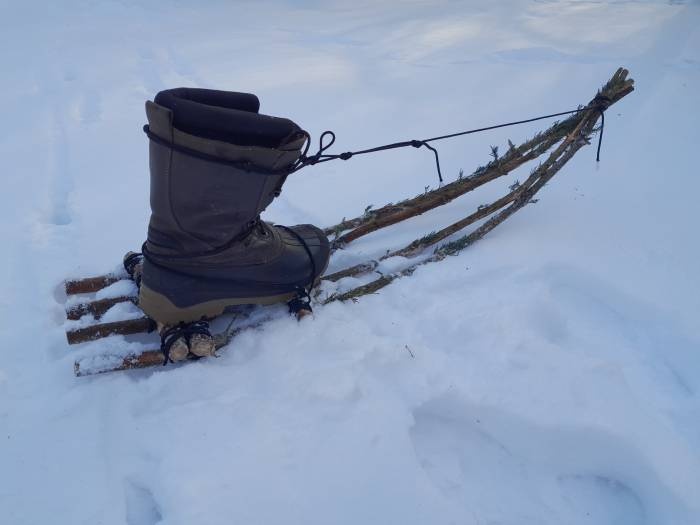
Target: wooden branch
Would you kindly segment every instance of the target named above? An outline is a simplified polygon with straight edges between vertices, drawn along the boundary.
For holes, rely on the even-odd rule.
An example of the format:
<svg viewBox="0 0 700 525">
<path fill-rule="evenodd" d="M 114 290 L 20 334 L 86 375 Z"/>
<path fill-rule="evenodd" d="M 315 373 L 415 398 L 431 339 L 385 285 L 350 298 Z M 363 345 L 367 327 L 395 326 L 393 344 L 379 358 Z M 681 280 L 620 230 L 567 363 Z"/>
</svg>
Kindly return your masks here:
<svg viewBox="0 0 700 525">
<path fill-rule="evenodd" d="M 107 274 L 102 276 L 78 279 L 73 279 L 65 281 L 65 291 L 67 295 L 71 295 L 96 292 L 124 278 L 113 274 Z"/>
<path fill-rule="evenodd" d="M 335 282 L 345 277 L 351 276 L 355 277 L 372 272 L 379 266 L 379 262 L 394 256 L 413 257 L 419 254 L 427 248 L 443 240 L 470 225 L 488 216 L 512 202 L 523 190 L 521 185 L 503 197 L 488 205 L 479 207 L 477 211 L 443 229 L 415 240 L 403 248 L 394 251 L 388 252 L 377 260 L 370 261 L 353 266 L 325 276 L 322 280 Z"/>
<path fill-rule="evenodd" d="M 374 260 L 356 265 L 322 277 L 322 280 L 326 281 L 335 282 L 345 277 L 362 275 L 374 271 L 378 267 L 379 261 Z"/>
<path fill-rule="evenodd" d="M 484 176 L 495 171 L 505 175 L 523 163 L 535 158 L 565 136 L 568 131 L 573 127 L 568 120 L 555 123 L 543 132 L 539 133 L 519 146 L 510 148 L 501 158 L 475 170 L 471 175 L 458 180 L 436 189 L 395 204 L 388 204 L 380 208 L 368 211 L 361 216 L 348 220 L 344 220 L 333 226 L 324 229 L 325 235 L 330 235 L 364 226 L 367 224 L 393 214 L 402 212 L 424 201 L 434 199 L 438 203 L 441 196 L 448 196 L 457 188 L 464 186 L 468 187 L 462 194 L 470 191 L 481 184 L 471 187 L 475 180 L 479 181 Z M 526 157 L 522 162 L 513 167 L 510 163 L 522 157 Z M 482 184 L 494 179 L 483 180 Z M 501 175 L 497 174 L 495 178 Z"/>
<path fill-rule="evenodd" d="M 527 162 L 541 155 L 573 129 L 576 123 L 575 119 L 568 119 L 555 125 L 547 132 L 535 137 L 535 146 L 522 153 L 520 148 L 513 148 L 501 158 L 478 170 L 468 177 L 463 178 L 395 205 L 388 205 L 375 211 L 370 211 L 362 217 L 340 224 L 354 223 L 359 224 L 353 229 L 337 238 L 333 243 L 334 248 L 340 247 L 363 236 L 446 204 L 463 195 L 489 182 L 506 175 Z"/>
<path fill-rule="evenodd" d="M 130 301 L 135 304 L 138 304 L 138 297 L 134 296 L 118 296 L 120 297 L 108 298 L 74 305 L 67 309 L 66 314 L 67 319 L 72 320 L 79 320 L 83 315 L 92 314 L 97 321 L 113 306 L 119 303 Z"/>
<path fill-rule="evenodd" d="M 71 345 L 99 339 L 113 335 L 128 335 L 140 333 L 150 332 L 155 329 L 155 322 L 146 316 L 140 318 L 108 323 L 103 323 L 82 328 L 71 330 L 66 332 L 67 341 Z"/>
<path fill-rule="evenodd" d="M 514 191 L 487 206 L 480 207 L 477 211 L 445 228 L 415 240 L 405 247 L 385 254 L 377 260 L 373 260 L 356 265 L 322 277 L 324 281 L 335 282 L 346 277 L 357 277 L 375 271 L 381 261 L 395 256 L 410 257 L 415 257 L 426 249 L 475 222 L 486 217 L 514 200 L 517 195 Z"/>
<path fill-rule="evenodd" d="M 556 149 L 551 153 L 546 161 L 538 167 L 516 191 L 517 195 L 509 206 L 501 211 L 473 232 L 435 250 L 434 254 L 430 257 L 394 274 L 383 276 L 363 286 L 358 287 L 341 294 L 335 294 L 325 300 L 323 304 L 337 301 L 354 300 L 365 295 L 375 293 L 397 279 L 414 273 L 419 266 L 439 261 L 450 255 L 455 255 L 481 238 L 517 211 L 531 202 L 534 196 L 573 156 L 580 148 L 589 143 L 588 138 L 592 133 L 600 115 L 597 109 L 589 109 L 579 116 L 579 122 Z M 606 84 L 599 93 L 611 101 L 608 107 L 633 91 L 634 85 L 633 80 L 627 80 L 628 70 L 620 68 Z M 589 105 L 595 104 L 595 98 Z"/>
<path fill-rule="evenodd" d="M 416 256 L 430 246 L 434 245 L 470 225 L 488 216 L 512 202 L 517 196 L 517 189 L 494 202 L 488 205 L 479 207 L 477 211 L 462 219 L 438 231 L 416 240 L 404 248 L 391 252 L 381 257 L 382 260 L 395 256 L 412 257 Z"/>
</svg>

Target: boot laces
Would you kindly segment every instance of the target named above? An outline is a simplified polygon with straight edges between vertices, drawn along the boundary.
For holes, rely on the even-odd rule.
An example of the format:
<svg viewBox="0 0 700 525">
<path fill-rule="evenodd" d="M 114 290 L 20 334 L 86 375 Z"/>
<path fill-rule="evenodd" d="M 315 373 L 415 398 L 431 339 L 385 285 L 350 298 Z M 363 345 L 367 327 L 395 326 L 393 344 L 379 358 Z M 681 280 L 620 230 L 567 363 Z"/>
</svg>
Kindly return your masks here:
<svg viewBox="0 0 700 525">
<path fill-rule="evenodd" d="M 248 224 L 248 231 L 244 235 L 242 240 L 245 246 L 248 246 L 255 238 L 260 236 L 267 237 L 269 233 L 266 228 L 264 223 L 259 216 L 252 220 Z"/>
</svg>

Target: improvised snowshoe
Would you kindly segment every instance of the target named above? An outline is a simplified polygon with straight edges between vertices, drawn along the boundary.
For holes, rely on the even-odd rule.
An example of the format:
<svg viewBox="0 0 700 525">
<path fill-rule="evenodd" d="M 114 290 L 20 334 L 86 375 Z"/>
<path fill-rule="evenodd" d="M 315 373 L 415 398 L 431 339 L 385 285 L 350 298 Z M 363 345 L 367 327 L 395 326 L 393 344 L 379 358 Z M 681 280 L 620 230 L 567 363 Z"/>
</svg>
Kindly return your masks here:
<svg viewBox="0 0 700 525">
<path fill-rule="evenodd" d="M 324 155 L 325 145 L 315 156 L 306 157 L 302 147 L 309 136 L 289 120 L 258 115 L 259 103 L 253 95 L 203 90 L 180 89 L 163 92 L 147 105 L 151 168 L 151 219 L 143 254 L 128 253 L 122 271 L 97 277 L 65 281 L 68 344 L 86 343 L 109 336 L 121 336 L 123 343 L 86 349 L 75 363 L 75 375 L 139 368 L 213 355 L 216 350 L 225 347 L 239 331 L 263 325 L 276 311 L 248 306 L 290 301 L 290 310 L 310 308 L 310 288 L 321 279 L 324 284 L 314 299 L 317 304 L 353 299 L 375 292 L 400 277 L 412 274 L 419 265 L 439 261 L 469 246 L 534 199 L 535 194 L 584 146 L 595 131 L 603 111 L 635 89 L 626 69 L 620 68 L 588 104 L 568 113 L 572 115 L 517 147 L 509 141 L 509 149 L 500 156 L 494 148 L 493 160 L 470 175 L 396 204 L 389 204 L 323 230 L 309 225 L 288 228 L 269 225 L 259 220 L 259 215 L 279 193 L 288 174 L 301 166 L 335 158 L 348 159 L 354 154 Z M 362 236 L 426 212 L 509 173 L 548 153 L 523 183 L 514 181 L 508 194 L 444 228 L 422 237 L 399 250 L 389 251 L 378 260 L 369 261 L 325 275 L 331 252 Z M 144 315 L 111 322 L 98 322 L 113 309 L 124 303 L 137 305 Z M 406 262 L 400 270 L 381 274 L 385 259 L 402 257 Z M 141 335 L 158 328 L 161 346 L 151 348 Z M 380 277 L 351 288 L 349 278 L 358 277 L 380 271 Z M 125 296 L 119 282 L 132 280 L 141 286 Z M 225 323 L 211 336 L 208 321 L 218 317 Z M 479 227 L 456 239 L 456 233 L 479 222 Z M 429 141 L 408 141 L 402 144 L 419 147 Z M 231 318 L 219 317 L 226 309 L 234 309 Z"/>
</svg>

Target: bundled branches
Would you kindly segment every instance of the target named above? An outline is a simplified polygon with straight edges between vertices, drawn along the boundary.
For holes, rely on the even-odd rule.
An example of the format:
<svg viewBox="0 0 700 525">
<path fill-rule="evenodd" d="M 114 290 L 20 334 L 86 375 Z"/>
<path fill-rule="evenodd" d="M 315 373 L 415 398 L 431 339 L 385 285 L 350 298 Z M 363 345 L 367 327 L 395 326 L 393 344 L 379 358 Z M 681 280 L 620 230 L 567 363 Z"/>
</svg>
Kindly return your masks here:
<svg viewBox="0 0 700 525">
<path fill-rule="evenodd" d="M 544 132 L 539 134 L 517 147 L 513 146 L 502 156 L 479 168 L 472 174 L 441 187 L 395 204 L 388 204 L 375 210 L 367 209 L 363 215 L 349 220 L 345 220 L 324 230 L 327 235 L 335 234 L 334 247 L 338 248 L 365 235 L 415 216 L 448 203 L 461 196 L 489 182 L 506 175 L 527 162 L 540 156 L 570 132 L 576 126 L 576 119 L 569 118 L 561 122 L 556 123 Z"/>
<path fill-rule="evenodd" d="M 532 201 L 537 192 L 585 145 L 590 143 L 589 137 L 594 133 L 596 123 L 605 109 L 633 91 L 634 83 L 632 79 L 627 79 L 628 70 L 620 68 L 598 93 L 588 106 L 597 106 L 601 109 L 586 109 L 573 115 L 538 137 L 551 133 L 549 139 L 538 143 L 541 146 L 547 144 L 552 147 L 559 142 L 544 162 L 535 168 L 524 183 L 511 186 L 511 192 L 488 206 L 481 207 L 475 212 L 461 220 L 439 231 L 417 240 L 402 249 L 386 254 L 382 259 L 398 255 L 411 257 L 420 253 L 425 249 L 443 240 L 469 225 L 490 215 L 496 213 L 474 231 L 460 238 L 436 248 L 431 256 L 413 264 L 398 272 L 388 275 L 384 275 L 366 285 L 355 288 L 347 292 L 333 295 L 325 300 L 324 304 L 336 301 L 343 301 L 374 293 L 401 277 L 413 274 L 419 266 L 442 260 L 449 255 L 455 255 L 481 238 L 516 212 Z M 378 265 L 376 260 L 335 273 L 325 278 L 329 280 L 337 280 L 343 277 L 360 275 L 374 270 Z M 563 137 L 552 130 L 569 129 Z M 371 227 L 372 222 L 366 222 L 363 231 Z"/>
</svg>

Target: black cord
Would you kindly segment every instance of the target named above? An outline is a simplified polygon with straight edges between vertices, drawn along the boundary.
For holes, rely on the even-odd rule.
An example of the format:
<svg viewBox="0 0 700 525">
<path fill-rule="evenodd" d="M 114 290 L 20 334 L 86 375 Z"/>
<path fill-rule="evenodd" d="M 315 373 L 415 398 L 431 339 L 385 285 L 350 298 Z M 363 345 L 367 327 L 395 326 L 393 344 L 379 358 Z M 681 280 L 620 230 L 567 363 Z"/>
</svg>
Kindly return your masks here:
<svg viewBox="0 0 700 525">
<path fill-rule="evenodd" d="M 429 149 L 434 153 L 438 175 L 441 184 L 443 180 L 440 167 L 438 151 L 427 143 L 505 127 L 523 124 L 593 109 L 598 110 L 602 116 L 597 156 L 598 162 L 602 140 L 602 135 L 604 124 L 604 112 L 612 101 L 608 97 L 598 94 L 590 105 L 573 110 L 561 112 L 479 128 L 433 137 L 421 140 L 411 140 L 392 143 L 362 150 L 345 152 L 338 154 L 326 154 L 325 151 L 333 145 L 336 139 L 335 133 L 331 131 L 324 131 L 319 139 L 319 150 L 311 156 L 307 155 L 311 138 L 307 131 L 301 131 L 307 137 L 307 147 L 291 171 L 296 171 L 307 166 L 338 159 L 347 160 L 355 156 L 365 154 L 411 146 L 416 148 L 425 147 Z M 330 136 L 330 142 L 324 144 L 325 136 Z"/>
<path fill-rule="evenodd" d="M 605 122 L 605 116 L 604 112 L 609 106 L 613 101 L 608 97 L 599 93 L 598 93 L 594 99 L 594 102 L 597 102 L 596 108 L 597 108 L 600 114 L 601 118 L 601 126 L 600 126 L 597 149 L 596 160 L 598 163 L 600 160 L 600 154 L 602 143 L 603 134 Z"/>
<path fill-rule="evenodd" d="M 288 302 L 289 312 L 295 314 L 302 310 L 307 310 L 312 313 L 310 292 L 313 287 L 316 276 L 316 266 L 314 258 L 308 245 L 302 236 L 294 230 L 286 226 L 276 225 L 276 227 L 283 229 L 293 235 L 303 247 L 310 261 L 311 272 L 311 276 L 308 288 L 301 286 L 296 286 L 297 296 Z M 333 143 L 334 137 L 329 145 Z"/>
</svg>

